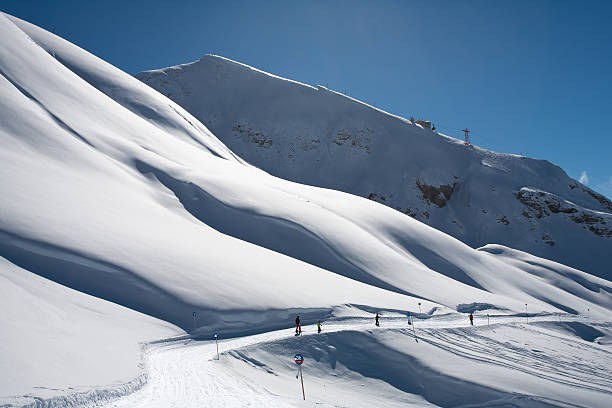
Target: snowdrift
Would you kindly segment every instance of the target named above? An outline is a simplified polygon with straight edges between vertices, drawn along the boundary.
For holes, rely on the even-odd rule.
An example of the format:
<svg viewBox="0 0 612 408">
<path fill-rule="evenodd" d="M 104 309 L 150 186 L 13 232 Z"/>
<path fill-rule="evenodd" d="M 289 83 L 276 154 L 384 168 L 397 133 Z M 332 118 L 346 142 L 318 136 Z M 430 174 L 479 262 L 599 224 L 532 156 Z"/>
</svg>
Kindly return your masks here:
<svg viewBox="0 0 612 408">
<path fill-rule="evenodd" d="M 612 201 L 567 176 L 563 170 L 547 161 L 489 151 L 441 134 L 419 124 L 387 113 L 354 99 L 320 86 L 315 87 L 278 77 L 219 56 L 207 55 L 196 62 L 140 73 L 135 76 L 185 108 L 202 122 L 234 152 L 252 164 L 274 175 L 297 182 L 344 191 L 379 202 L 449 234 L 474 248 L 495 242 L 580 269 L 607 279 L 612 277 L 604 256 L 612 247 Z"/>
</svg>

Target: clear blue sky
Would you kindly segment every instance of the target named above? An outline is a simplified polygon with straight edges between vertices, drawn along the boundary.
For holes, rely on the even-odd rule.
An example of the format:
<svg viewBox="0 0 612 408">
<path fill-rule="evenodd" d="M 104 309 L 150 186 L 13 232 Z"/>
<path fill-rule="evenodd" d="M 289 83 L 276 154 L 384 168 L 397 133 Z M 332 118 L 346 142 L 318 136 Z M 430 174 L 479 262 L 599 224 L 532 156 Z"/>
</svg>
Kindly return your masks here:
<svg viewBox="0 0 612 408">
<path fill-rule="evenodd" d="M 445 134 L 462 137 L 456 129 L 470 127 L 475 144 L 501 152 L 516 153 L 549 160 L 563 168 L 577 180 L 586 171 L 589 186 L 612 198 L 612 102 L 612 1 L 341 1 L 126 1 L 50 1 L 2 0 L 0 9 L 50 30 L 130 73 L 193 61 L 208 53 L 219 54 L 276 74 L 311 84 L 323 84 L 398 115 L 420 117 L 434 121 Z"/>
</svg>

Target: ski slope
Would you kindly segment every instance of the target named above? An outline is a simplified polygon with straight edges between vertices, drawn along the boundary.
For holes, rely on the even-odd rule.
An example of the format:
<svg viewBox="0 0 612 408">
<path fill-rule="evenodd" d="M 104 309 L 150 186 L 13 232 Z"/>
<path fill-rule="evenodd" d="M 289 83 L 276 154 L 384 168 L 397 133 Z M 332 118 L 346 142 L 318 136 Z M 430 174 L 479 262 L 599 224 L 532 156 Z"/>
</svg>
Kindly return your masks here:
<svg viewBox="0 0 612 408">
<path fill-rule="evenodd" d="M 274 175 L 297 182 L 344 191 L 379 202 L 459 239 L 475 249 L 494 242 L 568 265 L 610 280 L 610 270 L 603 254 L 612 250 L 612 201 L 568 176 L 561 168 L 545 160 L 495 152 L 476 146 L 486 142 L 487 135 L 478 135 L 473 145 L 465 146 L 462 140 L 458 140 L 319 85 L 315 87 L 276 76 L 220 56 L 206 55 L 196 62 L 140 73 L 135 76 L 182 106 L 202 122 L 235 153 L 252 164 Z M 457 128 L 478 128 L 478 123 L 452 125 Z M 463 138 L 463 133 L 455 132 L 453 136 Z M 424 118 L 433 121 L 436 126 L 436 118 Z"/>
<path fill-rule="evenodd" d="M 2 306 L 15 312 L 2 320 L 12 328 L 10 335 L 2 334 L 0 366 L 19 374 L 0 379 L 0 402 L 54 398 L 61 404 L 71 389 L 88 390 L 85 399 L 117 394 L 117 383 L 125 393 L 143 385 L 139 343 L 168 337 L 167 332 L 207 336 L 216 329 L 233 338 L 286 328 L 298 313 L 306 323 L 340 316 L 345 310 L 415 312 L 420 304 L 425 314 L 487 310 L 513 315 L 528 309 L 530 314 L 568 313 L 606 320 L 612 306 L 612 282 L 559 264 L 499 246 L 491 250 L 476 250 L 448 235 L 377 202 L 339 191 L 304 185 L 277 178 L 243 161 L 192 115 L 160 93 L 71 43 L 17 18 L 0 13 L 0 239 L 0 276 L 11 281 L 5 293 L 31 292 L 36 295 L 4 296 Z M 32 368 L 32 349 L 50 350 L 36 354 L 36 367 L 57 367 L 51 372 L 38 372 Z M 124 361 L 116 364 L 108 356 L 121 347 Z M 28 312 L 34 307 L 56 311 L 39 314 Z M 84 365 L 102 368 L 82 375 Z M 94 327 L 106 330 L 96 340 Z"/>
<path fill-rule="evenodd" d="M 453 314 L 415 321 L 417 342 L 405 319 L 399 316 L 382 318 L 381 328 L 374 328 L 373 319 L 349 318 L 324 323 L 324 333 L 316 334 L 316 326 L 305 327 L 302 337 L 293 337 L 290 329 L 220 341 L 220 360 L 217 360 L 215 341 L 196 342 L 181 340 L 157 346 L 150 350 L 148 359 L 149 383 L 140 390 L 123 398 L 96 402 L 91 405 L 111 408 L 136 407 L 219 407 L 252 406 L 281 407 L 306 406 L 339 407 L 461 406 L 564 407 L 572 406 L 607 407 L 612 400 L 612 355 L 610 347 L 572 333 L 568 328 L 577 327 L 581 333 L 590 331 L 609 336 L 612 329 L 610 325 L 581 321 L 565 316 L 561 322 L 547 318 L 534 319 L 527 325 L 522 318 L 495 315 L 488 327 L 485 315 L 476 315 L 476 327 L 466 327 L 467 318 Z M 297 352 L 303 353 L 305 359 L 303 367 L 306 401 L 302 401 L 301 389 L 293 356 Z"/>
</svg>

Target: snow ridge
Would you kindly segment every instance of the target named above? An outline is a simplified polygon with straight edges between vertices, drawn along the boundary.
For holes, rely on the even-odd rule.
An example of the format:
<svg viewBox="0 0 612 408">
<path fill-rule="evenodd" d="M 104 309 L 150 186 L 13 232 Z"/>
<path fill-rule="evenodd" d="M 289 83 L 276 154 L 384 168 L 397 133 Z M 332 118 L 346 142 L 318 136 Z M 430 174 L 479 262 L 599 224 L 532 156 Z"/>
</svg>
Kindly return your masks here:
<svg viewBox="0 0 612 408">
<path fill-rule="evenodd" d="M 147 383 L 147 374 L 143 374 L 127 383 L 107 388 L 96 388 L 83 392 L 67 394 L 46 399 L 38 397 L 32 397 L 25 394 L 24 398 L 31 398 L 36 401 L 23 405 L 22 408 L 56 408 L 73 407 L 96 406 L 111 402 L 140 390 Z"/>
</svg>

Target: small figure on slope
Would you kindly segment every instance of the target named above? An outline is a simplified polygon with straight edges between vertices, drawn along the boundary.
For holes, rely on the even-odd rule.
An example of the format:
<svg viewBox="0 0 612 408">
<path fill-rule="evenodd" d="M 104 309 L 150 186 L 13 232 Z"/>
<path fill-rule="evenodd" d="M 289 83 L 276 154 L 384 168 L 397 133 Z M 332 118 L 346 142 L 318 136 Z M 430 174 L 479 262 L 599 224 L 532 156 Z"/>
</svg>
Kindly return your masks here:
<svg viewBox="0 0 612 408">
<path fill-rule="evenodd" d="M 379 315 L 380 314 L 376 313 L 375 320 L 375 325 L 378 326 L 379 326 Z"/>
<path fill-rule="evenodd" d="M 469 318 L 470 323 L 473 327 L 473 315 L 474 314 L 470 313 Z"/>
<path fill-rule="evenodd" d="M 295 320 L 296 324 L 296 331 L 295 329 L 296 335 L 301 335 L 302 333 L 300 322 L 300 320 L 299 315 L 298 315 Z"/>
<path fill-rule="evenodd" d="M 317 327 L 318 333 L 321 333 L 321 323 L 319 319 L 317 322 Z"/>
</svg>

